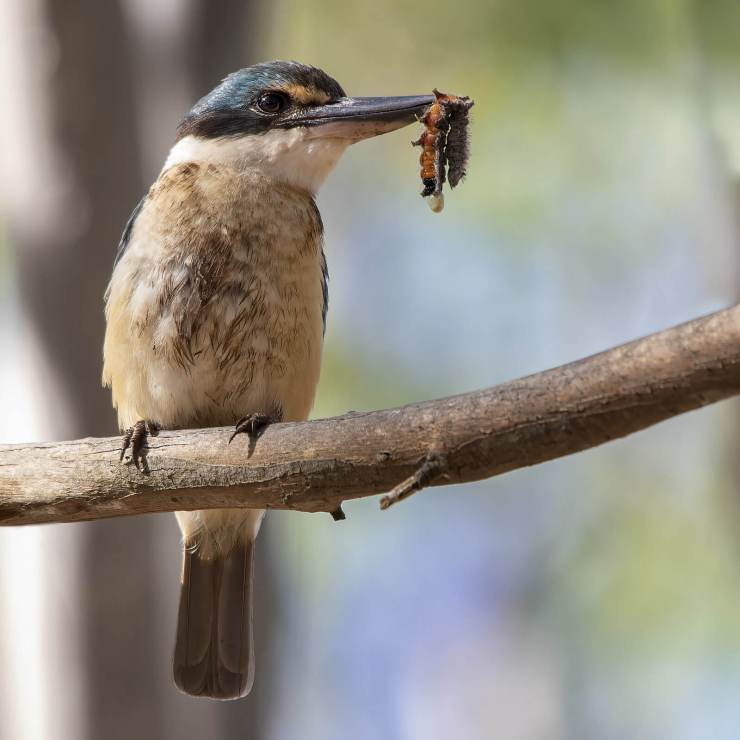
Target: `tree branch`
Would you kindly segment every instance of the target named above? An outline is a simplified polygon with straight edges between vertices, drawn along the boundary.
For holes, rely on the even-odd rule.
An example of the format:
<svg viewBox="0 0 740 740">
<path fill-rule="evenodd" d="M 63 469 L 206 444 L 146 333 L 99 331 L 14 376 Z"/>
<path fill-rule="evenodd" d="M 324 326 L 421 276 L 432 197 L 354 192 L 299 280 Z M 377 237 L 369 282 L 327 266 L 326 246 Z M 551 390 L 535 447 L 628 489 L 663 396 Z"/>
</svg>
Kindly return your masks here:
<svg viewBox="0 0 740 740">
<path fill-rule="evenodd" d="M 473 393 L 381 411 L 347 414 L 337 418 L 271 425 L 254 445 L 243 436 L 228 444 L 231 428 L 163 432 L 151 442 L 148 476 L 118 462 L 119 438 L 92 439 L 37 445 L 0 446 L 0 524 L 9 525 L 86 520 L 151 512 L 224 507 L 276 508 L 330 512 L 341 518 L 341 501 L 396 489 L 384 506 L 424 486 L 474 481 L 571 454 L 629 434 L 669 418 L 740 393 L 740 309 L 738 305 L 570 364 Z"/>
</svg>

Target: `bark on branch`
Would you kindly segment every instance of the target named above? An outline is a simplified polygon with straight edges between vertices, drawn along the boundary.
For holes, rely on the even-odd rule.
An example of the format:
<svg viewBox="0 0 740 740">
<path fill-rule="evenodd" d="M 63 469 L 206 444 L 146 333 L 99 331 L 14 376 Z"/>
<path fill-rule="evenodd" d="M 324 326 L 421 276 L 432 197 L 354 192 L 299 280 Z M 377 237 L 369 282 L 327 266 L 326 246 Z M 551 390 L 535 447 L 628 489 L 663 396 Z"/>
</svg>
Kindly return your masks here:
<svg viewBox="0 0 740 740">
<path fill-rule="evenodd" d="M 300 423 L 271 425 L 254 445 L 244 436 L 227 445 L 232 428 L 161 432 L 151 443 L 148 476 L 118 462 L 119 438 L 92 439 L 37 445 L 0 446 L 0 525 L 77 521 L 160 511 L 245 506 L 332 512 L 340 516 L 342 501 L 394 490 L 386 506 L 424 486 L 474 481 L 577 452 L 629 434 L 669 418 L 740 393 L 740 309 L 738 305 L 570 364 L 480 391 L 391 409 Z"/>
</svg>

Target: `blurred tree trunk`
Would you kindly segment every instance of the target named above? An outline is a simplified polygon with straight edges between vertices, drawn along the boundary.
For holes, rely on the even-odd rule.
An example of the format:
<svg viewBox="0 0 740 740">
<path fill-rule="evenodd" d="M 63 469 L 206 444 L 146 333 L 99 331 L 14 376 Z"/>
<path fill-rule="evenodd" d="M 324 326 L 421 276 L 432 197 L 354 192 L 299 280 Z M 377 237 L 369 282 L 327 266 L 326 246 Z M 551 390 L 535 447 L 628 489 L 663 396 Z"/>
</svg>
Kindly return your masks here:
<svg viewBox="0 0 740 740">
<path fill-rule="evenodd" d="M 735 410 L 733 431 L 730 435 L 730 445 L 727 453 L 729 457 L 731 468 L 731 478 L 734 494 L 733 499 L 737 507 L 740 508 L 740 456 L 738 452 L 740 448 L 740 401 L 734 401 Z M 736 290 L 735 299 L 740 303 L 740 176 L 736 172 L 733 180 L 734 190 L 736 240 L 736 249 L 734 262 Z"/>
<path fill-rule="evenodd" d="M 45 96 L 36 104 L 43 114 L 35 123 L 43 139 L 42 158 L 31 145 L 26 163 L 29 185 L 11 209 L 10 234 L 16 255 L 21 305 L 35 335 L 39 373 L 34 386 L 46 390 L 42 403 L 43 437 L 54 438 L 112 432 L 116 429 L 108 392 L 100 386 L 100 360 L 104 326 L 102 300 L 121 226 L 142 188 L 138 161 L 137 125 L 127 40 L 120 5 L 115 2 L 39 0 L 36 7 L 41 49 L 16 63 L 37 68 L 45 83 L 41 90 L 25 89 L 27 96 Z M 149 575 L 152 521 L 134 521 L 85 527 L 58 542 L 58 532 L 43 531 L 48 553 L 46 567 L 51 581 L 70 581 L 69 587 L 49 600 L 43 618 L 49 623 L 59 608 L 72 608 L 72 623 L 78 628 L 74 638 L 57 630 L 55 639 L 75 645 L 57 665 L 51 661 L 49 681 L 64 700 L 67 687 L 77 683 L 76 729 L 67 727 L 70 718 L 52 715 L 44 733 L 46 737 L 68 737 L 78 732 L 93 738 L 134 737 L 145 727 L 156 735 L 161 725 L 153 666 L 160 657 L 149 625 L 155 585 Z M 77 550 L 77 558 L 69 558 L 70 550 Z"/>
<path fill-rule="evenodd" d="M 139 140 L 141 94 L 148 70 L 136 66 L 137 40 L 130 38 L 123 0 L 10 0 L 10 34 L 26 32 L 29 20 L 36 23 L 27 43 L 13 46 L 13 68 L 18 72 L 13 117 L 21 144 L 7 154 L 5 179 L 14 185 L 4 193 L 10 238 L 16 255 L 20 299 L 35 339 L 33 388 L 43 389 L 40 436 L 47 439 L 109 434 L 116 428 L 109 395 L 100 385 L 101 353 L 104 324 L 102 299 L 122 227 L 145 186 L 141 167 L 148 169 Z M 257 590 L 258 675 L 252 697 L 229 705 L 192 700 L 179 694 L 170 679 L 179 576 L 179 537 L 172 516 L 140 518 L 42 530 L 45 578 L 55 586 L 45 603 L 42 623 L 51 625 L 59 612 L 69 615 L 63 625 L 77 627 L 75 636 L 57 627 L 54 640 L 63 644 L 62 657 L 39 668 L 59 702 L 34 709 L 50 716 L 38 738 L 88 737 L 92 740 L 191 736 L 258 739 L 270 690 L 267 624 L 263 611 L 270 606 L 266 537 L 261 537 Z M 225 74 L 247 63 L 247 40 L 256 5 L 252 2 L 194 0 L 181 6 L 187 22 L 177 29 L 175 57 L 187 62 L 168 71 L 190 98 L 179 102 L 181 109 L 166 111 L 172 130 L 187 106 Z M 0 662 L 0 678 L 8 682 L 28 667 Z"/>
<path fill-rule="evenodd" d="M 186 57 L 187 71 L 195 97 L 200 97 L 211 89 L 227 74 L 256 61 L 251 51 L 255 47 L 258 34 L 254 33 L 258 20 L 259 3 L 255 0 L 220 0 L 216 4 L 210 0 L 193 0 L 191 20 L 186 45 L 188 52 Z"/>
</svg>

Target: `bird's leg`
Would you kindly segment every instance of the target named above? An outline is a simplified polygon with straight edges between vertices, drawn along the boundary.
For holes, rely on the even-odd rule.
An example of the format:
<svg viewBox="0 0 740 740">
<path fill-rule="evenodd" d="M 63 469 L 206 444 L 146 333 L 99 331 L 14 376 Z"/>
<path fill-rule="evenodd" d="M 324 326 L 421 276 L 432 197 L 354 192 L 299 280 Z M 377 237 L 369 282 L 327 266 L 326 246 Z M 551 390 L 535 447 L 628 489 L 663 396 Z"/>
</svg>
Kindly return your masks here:
<svg viewBox="0 0 740 740">
<path fill-rule="evenodd" d="M 126 451 L 131 447 L 131 457 L 130 461 L 139 469 L 146 473 L 150 472 L 149 471 L 147 460 L 148 446 L 148 440 L 149 436 L 157 436 L 159 432 L 159 427 L 155 423 L 144 420 L 139 420 L 125 432 L 122 442 L 122 447 L 120 453 L 120 461 L 123 461 Z"/>
<path fill-rule="evenodd" d="M 278 420 L 275 416 L 262 413 L 253 413 L 240 419 L 237 423 L 234 431 L 229 440 L 229 445 L 237 435 L 244 432 L 249 437 L 250 443 L 254 443 L 256 440 L 270 424 Z"/>
</svg>

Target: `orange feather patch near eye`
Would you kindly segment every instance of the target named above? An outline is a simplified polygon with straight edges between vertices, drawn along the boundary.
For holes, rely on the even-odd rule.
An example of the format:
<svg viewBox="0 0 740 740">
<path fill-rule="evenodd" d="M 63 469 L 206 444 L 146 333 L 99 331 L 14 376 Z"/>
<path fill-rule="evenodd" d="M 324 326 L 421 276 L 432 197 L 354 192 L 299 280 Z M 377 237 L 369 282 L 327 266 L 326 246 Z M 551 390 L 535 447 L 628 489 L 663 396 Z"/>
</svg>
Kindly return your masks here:
<svg viewBox="0 0 740 740">
<path fill-rule="evenodd" d="M 441 211 L 444 204 L 442 189 L 446 180 L 452 188 L 457 186 L 466 174 L 469 151 L 468 113 L 474 102 L 468 96 L 462 97 L 441 93 L 434 88 L 435 101 L 421 120 L 425 128 L 418 140 L 412 143 L 423 148 L 419 159 L 421 169 L 420 173 L 423 185 L 422 197 L 428 197 L 431 209 L 435 212 Z"/>
<path fill-rule="evenodd" d="M 296 84 L 290 84 L 282 87 L 281 91 L 287 94 L 294 101 L 303 105 L 322 105 L 329 102 L 330 96 L 325 92 L 313 86 L 307 86 Z"/>
</svg>

